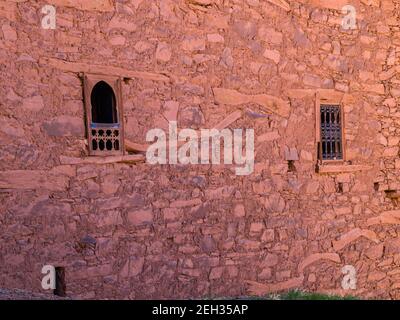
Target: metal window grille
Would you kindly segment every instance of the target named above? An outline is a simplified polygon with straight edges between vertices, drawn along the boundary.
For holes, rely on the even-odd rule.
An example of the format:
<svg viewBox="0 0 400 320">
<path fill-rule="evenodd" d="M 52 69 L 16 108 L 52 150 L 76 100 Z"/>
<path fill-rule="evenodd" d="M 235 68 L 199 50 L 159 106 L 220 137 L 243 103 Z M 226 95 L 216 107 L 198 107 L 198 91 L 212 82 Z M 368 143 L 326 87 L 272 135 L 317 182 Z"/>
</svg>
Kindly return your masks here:
<svg viewBox="0 0 400 320">
<path fill-rule="evenodd" d="M 320 153 L 322 160 L 343 160 L 342 130 L 342 120 L 341 109 L 339 105 L 320 105 L 321 129 L 321 140 Z"/>
</svg>

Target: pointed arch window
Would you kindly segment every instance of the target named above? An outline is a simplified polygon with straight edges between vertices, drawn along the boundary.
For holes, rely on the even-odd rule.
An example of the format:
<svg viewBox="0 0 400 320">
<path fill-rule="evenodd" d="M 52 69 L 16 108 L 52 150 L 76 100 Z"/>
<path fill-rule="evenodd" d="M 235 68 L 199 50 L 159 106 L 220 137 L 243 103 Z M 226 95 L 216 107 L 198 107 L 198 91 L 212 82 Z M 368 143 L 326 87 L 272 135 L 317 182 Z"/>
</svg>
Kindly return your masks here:
<svg viewBox="0 0 400 320">
<path fill-rule="evenodd" d="M 119 78 L 98 76 L 94 75 L 84 75 L 84 89 L 87 129 L 87 133 L 90 155 L 97 155 L 101 156 L 114 155 L 120 155 L 124 154 L 124 143 L 123 120 L 121 97 L 121 83 Z"/>
<path fill-rule="evenodd" d="M 91 94 L 91 107 L 92 121 L 93 123 L 108 124 L 114 124 L 118 123 L 118 119 L 116 101 L 116 99 L 113 88 L 104 81 L 99 81 L 93 88 Z"/>
</svg>

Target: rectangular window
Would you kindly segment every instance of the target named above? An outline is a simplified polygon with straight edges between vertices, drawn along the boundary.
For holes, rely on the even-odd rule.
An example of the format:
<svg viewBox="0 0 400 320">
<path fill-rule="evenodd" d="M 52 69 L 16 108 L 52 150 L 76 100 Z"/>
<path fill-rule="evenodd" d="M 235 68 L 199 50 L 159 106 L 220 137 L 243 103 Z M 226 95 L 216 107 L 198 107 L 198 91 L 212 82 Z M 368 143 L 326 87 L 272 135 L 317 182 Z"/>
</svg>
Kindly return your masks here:
<svg viewBox="0 0 400 320">
<path fill-rule="evenodd" d="M 320 159 L 324 161 L 327 160 L 343 160 L 343 137 L 342 114 L 340 105 L 322 104 L 320 107 L 320 146 L 319 150 L 320 154 Z"/>
<path fill-rule="evenodd" d="M 346 160 L 345 122 L 343 102 L 344 100 L 344 94 L 333 90 L 321 89 L 316 92 L 315 99 L 315 124 L 316 154 L 319 164 L 334 165 L 344 164 Z"/>
</svg>

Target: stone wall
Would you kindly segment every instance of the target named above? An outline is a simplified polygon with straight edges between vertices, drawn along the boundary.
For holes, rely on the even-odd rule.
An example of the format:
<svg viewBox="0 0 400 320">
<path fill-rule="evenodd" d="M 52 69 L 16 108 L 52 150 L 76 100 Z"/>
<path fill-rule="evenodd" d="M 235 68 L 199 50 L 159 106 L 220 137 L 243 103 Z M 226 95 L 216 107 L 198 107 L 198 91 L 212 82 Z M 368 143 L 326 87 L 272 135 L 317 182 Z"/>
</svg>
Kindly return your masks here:
<svg viewBox="0 0 400 320">
<path fill-rule="evenodd" d="M 2 0 L 0 4 L 0 107 L 0 287 L 27 289 L 40 292 L 41 268 L 46 264 L 65 267 L 68 295 L 84 298 L 177 298 L 231 296 L 271 292 L 293 288 L 373 297 L 400 298 L 399 210 L 397 206 L 400 119 L 397 107 L 400 85 L 398 78 L 399 1 L 363 0 L 359 1 L 209 0 L 106 0 L 98 1 L 58 0 L 46 1 Z M 115 74 L 125 79 L 122 86 L 126 138 L 144 146 L 147 131 L 153 128 L 168 128 L 168 121 L 177 120 L 180 128 L 255 128 L 255 172 L 248 176 L 236 176 L 233 166 L 213 166 L 151 165 L 144 163 L 96 163 L 88 158 L 81 73 Z M 325 166 L 316 172 L 317 157 L 315 111 L 317 97 L 334 99 L 343 104 L 345 117 L 346 163 L 340 166 Z M 345 31 L 341 28 L 342 6 L 350 3 L 357 9 L 358 29 Z M 57 30 L 46 30 L 41 27 L 41 9 L 47 3 L 57 7 Z M 357 272 L 357 290 L 342 291 L 342 267 L 353 264 Z M 286 153 L 289 149 L 299 158 L 289 170 Z"/>
</svg>

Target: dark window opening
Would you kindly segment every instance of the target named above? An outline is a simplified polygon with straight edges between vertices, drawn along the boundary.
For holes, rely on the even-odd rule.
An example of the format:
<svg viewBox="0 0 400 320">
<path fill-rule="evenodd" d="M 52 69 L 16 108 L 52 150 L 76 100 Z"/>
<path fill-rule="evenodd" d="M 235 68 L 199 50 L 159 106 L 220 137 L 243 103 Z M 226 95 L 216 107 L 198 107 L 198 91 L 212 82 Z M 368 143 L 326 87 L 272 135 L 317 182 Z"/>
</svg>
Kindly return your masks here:
<svg viewBox="0 0 400 320">
<path fill-rule="evenodd" d="M 118 123 L 116 102 L 116 98 L 113 90 L 105 81 L 99 81 L 93 88 L 91 95 L 92 117 L 92 122 L 95 123 L 105 124 Z"/>
<path fill-rule="evenodd" d="M 397 190 L 392 190 L 388 189 L 390 190 L 384 190 L 386 197 L 390 199 L 392 202 L 394 206 L 398 207 L 399 204 L 400 194 Z"/>
<path fill-rule="evenodd" d="M 320 105 L 321 129 L 321 152 L 322 160 L 343 160 L 342 132 L 342 127 L 341 110 L 340 106 L 336 105 Z"/>
<path fill-rule="evenodd" d="M 343 183 L 338 183 L 337 188 L 337 193 L 343 193 Z"/>
<path fill-rule="evenodd" d="M 94 138 L 92 141 L 92 148 L 95 152 L 98 148 L 98 144 L 96 140 Z"/>
<path fill-rule="evenodd" d="M 54 291 L 54 295 L 60 296 L 61 297 L 65 297 L 66 295 L 66 291 L 65 272 L 65 268 L 63 267 L 57 267 L 55 268 L 56 274 L 56 288 Z"/>
<path fill-rule="evenodd" d="M 105 149 L 104 146 L 105 145 L 104 140 L 100 140 L 99 143 L 99 149 L 102 151 Z"/>
<path fill-rule="evenodd" d="M 379 186 L 380 188 L 379 183 L 380 182 L 375 182 L 374 185 L 374 191 L 377 191 L 375 192 L 379 191 Z"/>
<path fill-rule="evenodd" d="M 288 160 L 288 172 L 296 172 L 296 168 L 295 165 L 294 160 Z"/>
</svg>

